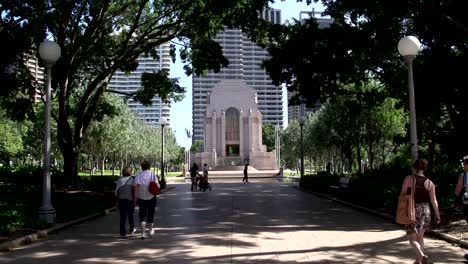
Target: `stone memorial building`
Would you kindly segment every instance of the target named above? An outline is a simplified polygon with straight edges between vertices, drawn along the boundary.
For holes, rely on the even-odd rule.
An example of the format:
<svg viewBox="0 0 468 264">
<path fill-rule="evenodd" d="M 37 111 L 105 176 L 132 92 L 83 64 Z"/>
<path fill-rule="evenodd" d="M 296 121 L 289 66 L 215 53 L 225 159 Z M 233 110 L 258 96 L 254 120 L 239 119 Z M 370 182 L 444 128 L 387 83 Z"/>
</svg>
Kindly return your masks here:
<svg viewBox="0 0 468 264">
<path fill-rule="evenodd" d="M 214 85 L 213 89 L 207 95 L 207 109 L 204 121 L 204 141 L 203 148 L 204 152 L 195 154 L 195 161 L 199 166 L 205 163 L 214 170 L 222 170 L 231 167 L 237 167 L 242 166 L 247 162 L 254 168 L 258 170 L 273 170 L 278 169 L 277 165 L 275 152 L 266 152 L 266 146 L 262 144 L 262 117 L 258 108 L 257 95 L 243 80 L 237 79 L 223 80 Z"/>
</svg>

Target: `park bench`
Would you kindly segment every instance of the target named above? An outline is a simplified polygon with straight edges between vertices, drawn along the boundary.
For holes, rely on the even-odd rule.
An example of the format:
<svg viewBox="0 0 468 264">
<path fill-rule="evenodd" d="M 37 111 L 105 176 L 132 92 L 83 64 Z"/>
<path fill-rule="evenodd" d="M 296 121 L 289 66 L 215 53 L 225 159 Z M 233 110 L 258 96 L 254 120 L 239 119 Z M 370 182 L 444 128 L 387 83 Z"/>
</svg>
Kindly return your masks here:
<svg viewBox="0 0 468 264">
<path fill-rule="evenodd" d="M 339 179 L 338 185 L 330 185 L 330 189 L 331 188 L 336 192 L 339 194 L 345 194 L 348 189 L 349 182 L 350 178 L 342 176 Z"/>
</svg>

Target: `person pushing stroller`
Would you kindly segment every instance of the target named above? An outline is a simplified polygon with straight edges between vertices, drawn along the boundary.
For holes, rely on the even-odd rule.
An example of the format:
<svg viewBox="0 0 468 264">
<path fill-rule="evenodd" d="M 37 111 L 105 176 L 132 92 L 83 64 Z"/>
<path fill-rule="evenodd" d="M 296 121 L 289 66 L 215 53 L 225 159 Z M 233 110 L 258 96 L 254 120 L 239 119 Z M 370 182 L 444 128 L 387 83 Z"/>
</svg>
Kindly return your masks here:
<svg viewBox="0 0 468 264">
<path fill-rule="evenodd" d="M 198 185 L 199 187 L 199 191 L 203 190 L 204 191 L 208 190 L 208 188 L 211 192 L 211 185 L 208 181 L 208 167 L 206 163 L 205 162 L 203 169 L 203 175 L 200 177 Z"/>
</svg>

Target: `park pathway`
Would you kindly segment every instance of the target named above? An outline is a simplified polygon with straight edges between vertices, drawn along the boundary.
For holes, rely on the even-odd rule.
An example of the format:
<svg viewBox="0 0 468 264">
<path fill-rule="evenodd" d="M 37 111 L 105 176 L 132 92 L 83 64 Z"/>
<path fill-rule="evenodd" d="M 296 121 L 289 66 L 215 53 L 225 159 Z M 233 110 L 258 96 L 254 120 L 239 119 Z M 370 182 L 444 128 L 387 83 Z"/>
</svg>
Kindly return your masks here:
<svg viewBox="0 0 468 264">
<path fill-rule="evenodd" d="M 173 184 L 175 188 L 165 193 L 158 201 L 157 215 L 156 220 L 158 228 L 155 236 L 142 241 L 136 233 L 127 240 L 118 240 L 118 218 L 116 212 L 66 229 L 45 239 L 12 251 L 0 254 L 0 263 L 43 264 L 55 263 L 65 264 L 108 263 L 118 264 L 167 263 L 353 263 L 413 263 L 413 253 L 399 226 L 382 219 L 299 190 L 294 187 L 298 183 L 285 183 L 272 180 L 263 182 L 237 183 L 221 182 L 213 184 L 213 192 L 189 192 L 189 184 Z M 436 239 L 428 239 L 426 245 L 428 254 L 435 263 L 462 263 L 465 250 Z"/>
</svg>

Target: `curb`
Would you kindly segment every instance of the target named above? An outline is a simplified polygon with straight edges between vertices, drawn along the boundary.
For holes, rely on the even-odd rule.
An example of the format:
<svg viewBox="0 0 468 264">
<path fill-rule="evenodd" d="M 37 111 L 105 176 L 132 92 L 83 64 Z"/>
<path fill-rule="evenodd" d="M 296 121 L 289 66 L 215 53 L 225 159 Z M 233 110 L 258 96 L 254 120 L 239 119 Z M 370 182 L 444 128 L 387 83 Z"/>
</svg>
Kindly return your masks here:
<svg viewBox="0 0 468 264">
<path fill-rule="evenodd" d="M 64 223 L 58 224 L 46 229 L 37 231 L 37 232 L 9 241 L 0 244 L 0 252 L 7 252 L 11 250 L 20 246 L 26 245 L 38 240 L 46 237 L 50 234 L 55 233 L 61 230 L 71 226 L 77 224 L 108 214 L 117 208 L 114 206 L 103 211 L 99 213 L 97 213 Z"/>
<path fill-rule="evenodd" d="M 307 192 L 322 198 L 328 199 L 341 204 L 352 207 L 356 209 L 370 214 L 375 215 L 390 221 L 394 222 L 395 216 L 364 207 L 345 201 L 339 199 L 333 196 L 304 189 L 296 185 L 295 188 L 301 191 Z M 434 230 L 430 230 L 426 233 L 450 243 L 456 244 L 463 248 L 468 249 L 468 241 L 462 240 L 447 234 Z"/>
<path fill-rule="evenodd" d="M 26 245 L 30 244 L 38 240 L 45 238 L 49 235 L 60 231 L 74 225 L 93 219 L 106 215 L 113 211 L 117 210 L 116 206 L 106 209 L 101 212 L 90 215 L 74 220 L 65 223 L 57 224 L 49 228 L 42 230 L 40 230 L 32 234 L 27 235 L 13 240 L 0 243 L 0 252 L 8 252 L 15 248 Z M 175 187 L 171 186 L 166 188 L 161 192 L 163 193 L 170 190 L 175 189 Z"/>
</svg>

